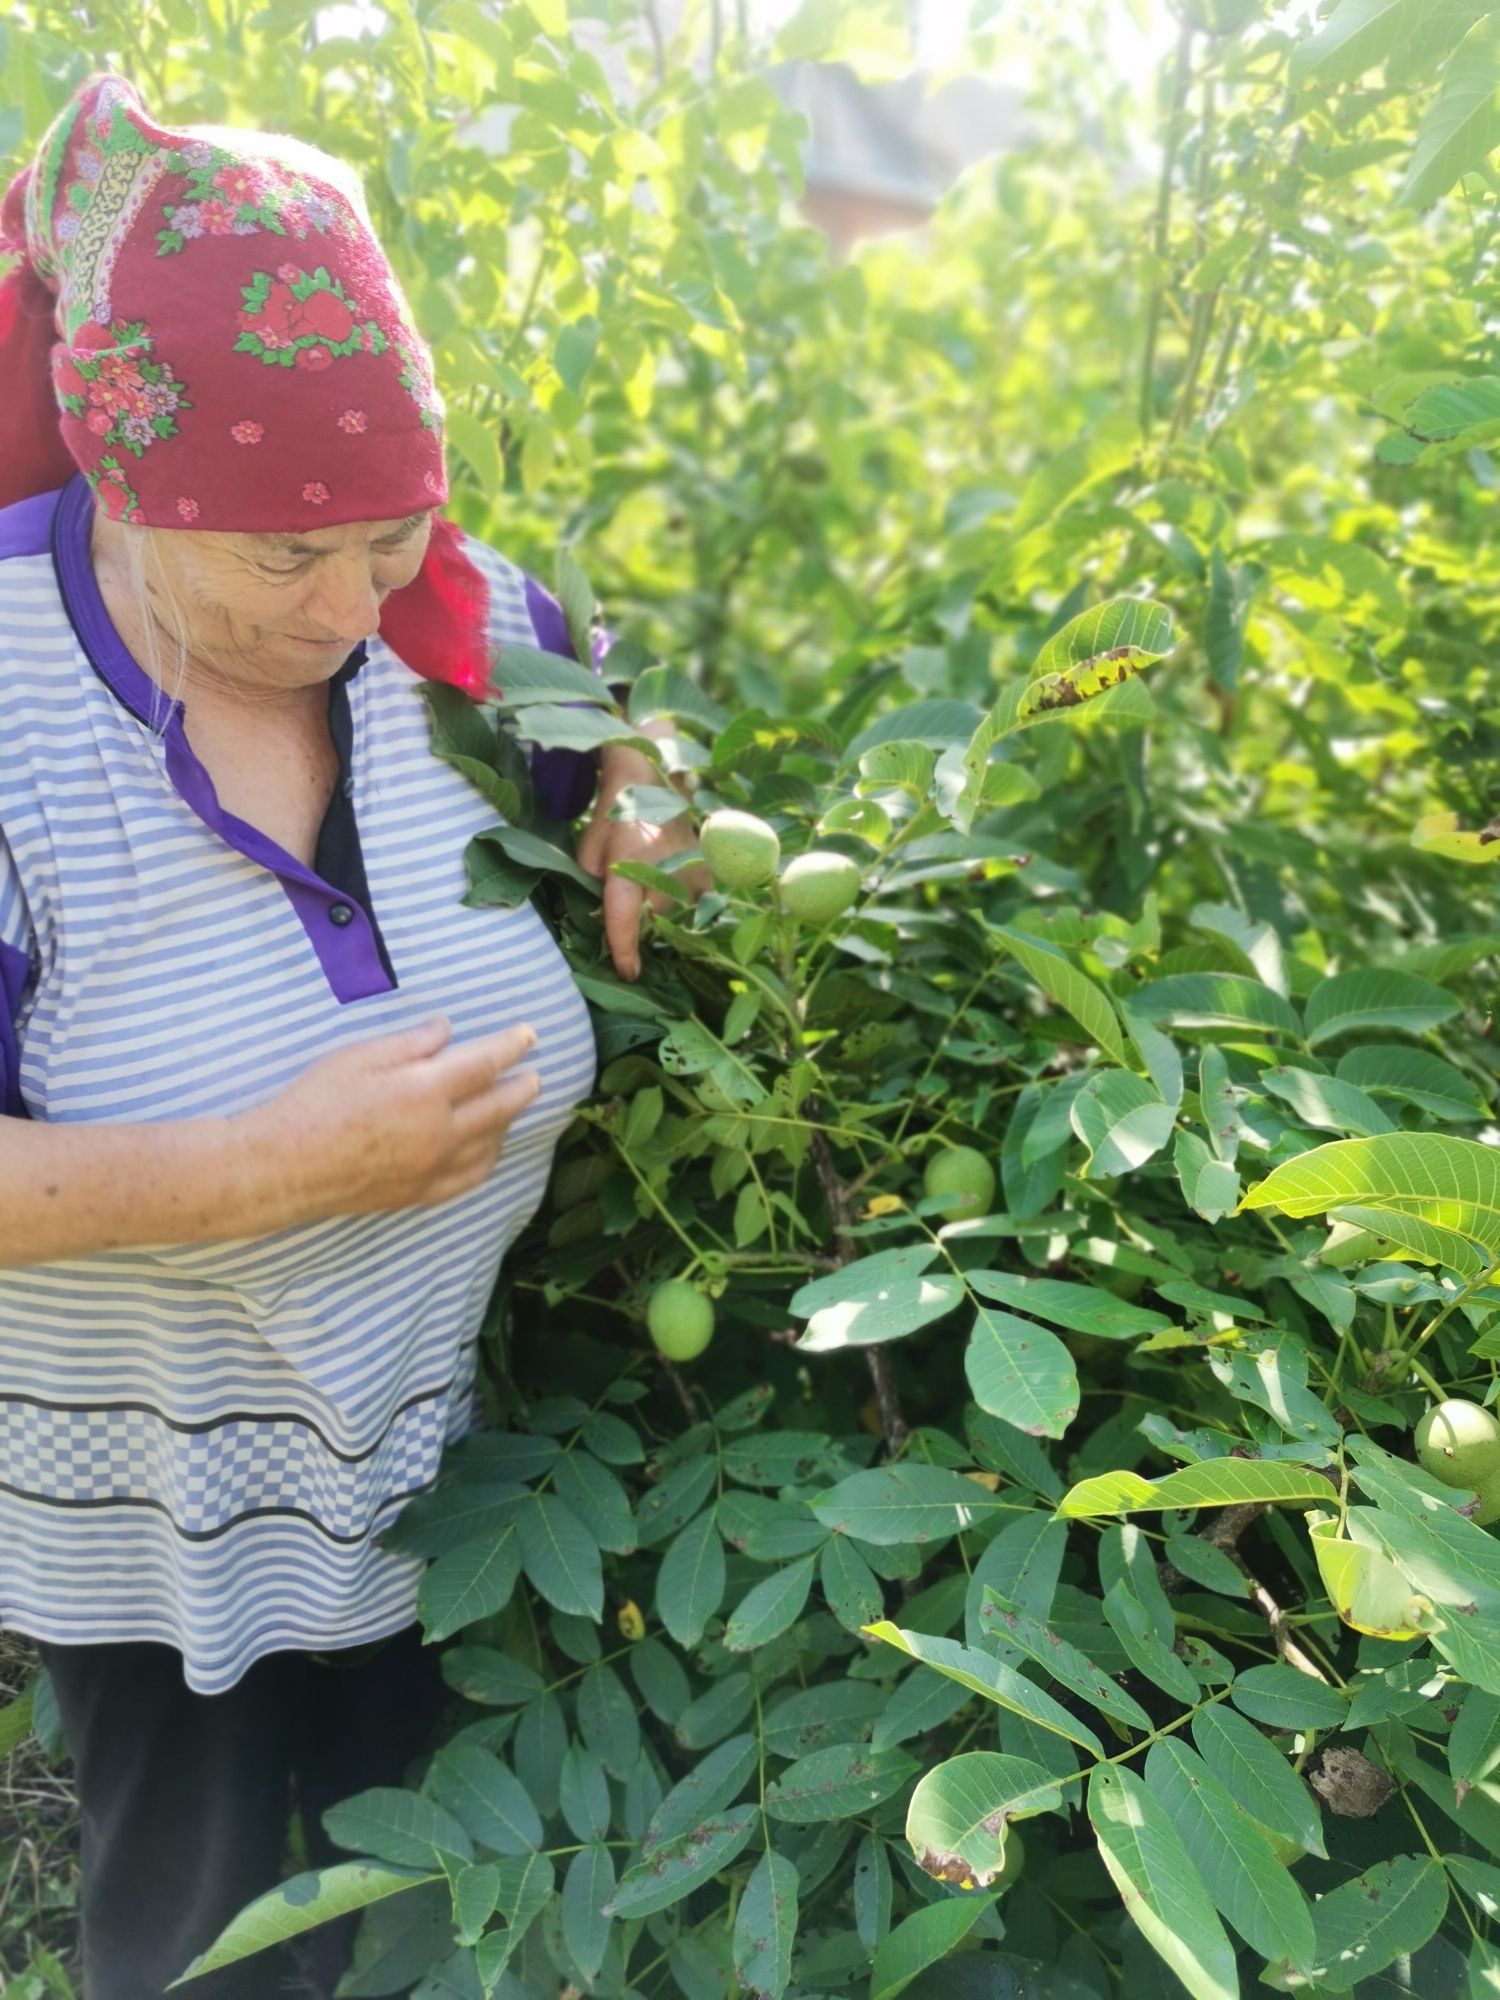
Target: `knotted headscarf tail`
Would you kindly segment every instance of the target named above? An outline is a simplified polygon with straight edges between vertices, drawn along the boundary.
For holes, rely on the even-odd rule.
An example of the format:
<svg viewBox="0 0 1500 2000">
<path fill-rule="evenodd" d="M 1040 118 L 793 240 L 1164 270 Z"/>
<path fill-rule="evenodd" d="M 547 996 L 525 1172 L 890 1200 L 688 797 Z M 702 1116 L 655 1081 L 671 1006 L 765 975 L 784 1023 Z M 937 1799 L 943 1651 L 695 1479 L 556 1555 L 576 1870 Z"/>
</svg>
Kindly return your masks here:
<svg viewBox="0 0 1500 2000">
<path fill-rule="evenodd" d="M 220 127 L 164 128 L 150 117 L 133 85 L 116 74 L 94 74 L 78 87 L 0 203 L 0 253 L 20 257 L 0 288 L 0 506 L 56 489 L 80 469 L 107 516 L 135 525 L 230 532 L 294 532 L 359 520 L 395 520 L 448 499 L 442 439 L 443 403 L 401 287 L 374 235 L 358 178 L 344 162 L 289 136 Z M 419 574 L 383 602 L 379 634 L 416 673 L 481 694 L 491 687 L 487 584 L 454 524 L 437 515 Z"/>
</svg>

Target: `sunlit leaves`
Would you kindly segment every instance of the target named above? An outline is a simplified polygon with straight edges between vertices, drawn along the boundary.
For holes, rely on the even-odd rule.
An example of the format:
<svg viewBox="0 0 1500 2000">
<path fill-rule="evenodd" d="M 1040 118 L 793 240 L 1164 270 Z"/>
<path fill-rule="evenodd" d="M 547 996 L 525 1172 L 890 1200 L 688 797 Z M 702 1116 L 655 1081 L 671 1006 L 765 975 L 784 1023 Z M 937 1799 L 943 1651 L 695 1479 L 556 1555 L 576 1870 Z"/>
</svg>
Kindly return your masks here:
<svg viewBox="0 0 1500 2000">
<path fill-rule="evenodd" d="M 1380 1638 L 1398 1641 L 1420 1637 L 1432 1608 L 1415 1594 L 1403 1574 L 1375 1548 L 1354 1537 L 1362 1510 L 1354 1508 L 1347 1517 L 1348 1533 L 1340 1536 L 1336 1520 L 1310 1524 L 1309 1532 L 1322 1583 L 1341 1619 L 1354 1630 Z"/>
<path fill-rule="evenodd" d="M 789 1302 L 789 1311 L 810 1321 L 798 1344 L 804 1351 L 821 1352 L 897 1339 L 945 1315 L 964 1299 L 963 1279 L 945 1270 L 934 1273 L 928 1270 L 939 1254 L 936 1246 L 916 1245 L 878 1253 L 845 1266 L 838 1272 L 800 1287 Z"/>
<path fill-rule="evenodd" d="M 1500 23 L 1491 15 L 1476 21 L 1446 64 L 1440 94 L 1426 112 L 1398 201 L 1419 208 L 1447 193 L 1463 174 L 1479 168 L 1500 142 L 1500 110 L 1496 110 L 1500 86 Z"/>
<path fill-rule="evenodd" d="M 1364 1136 L 1394 1130 L 1394 1123 L 1366 1093 L 1344 1080 L 1326 1076 L 1291 1065 L 1279 1065 L 1260 1074 L 1263 1089 L 1288 1103 L 1302 1123 L 1312 1129 Z"/>
<path fill-rule="evenodd" d="M 1115 408 L 1083 436 L 1066 445 L 1031 477 L 1007 526 L 1011 537 L 1017 540 L 1047 522 L 1080 493 L 1132 461 L 1139 447 L 1139 427 L 1127 411 Z"/>
<path fill-rule="evenodd" d="M 919 286 L 899 242 L 838 264 L 777 227 L 794 121 L 738 56 L 728 7 L 716 60 L 625 93 L 595 53 L 611 8 L 564 36 L 559 3 L 401 17 L 375 44 L 413 72 L 411 33 L 432 43 L 443 91 L 513 113 L 504 151 L 453 158 L 397 87 L 376 193 L 415 201 L 400 248 L 440 260 L 413 295 L 447 317 L 459 508 L 502 548 L 582 537 L 559 586 L 583 658 L 603 616 L 638 633 L 627 726 L 588 667 L 516 643 L 499 651 L 499 711 L 451 701 L 436 746 L 520 838 L 478 840 L 469 920 L 536 898 L 592 1010 L 602 1082 L 579 1116 L 615 1164 L 540 1257 L 509 1243 L 488 1423 L 382 1541 L 432 1562 L 421 1605 L 467 1707 L 422 1782 L 476 1849 L 451 1875 L 466 1950 L 427 1979 L 444 2000 L 501 1971 L 531 1910 L 523 1984 L 748 1993 L 901 1988 L 978 1930 L 990 1974 L 1082 1923 L 1128 1989 L 1141 1980 L 1077 1811 L 1030 1828 L 1047 1895 L 992 1912 L 985 1893 L 1012 1817 L 1080 1799 L 1096 1757 L 1096 1828 L 1132 1914 L 1194 1993 L 1228 1987 L 1213 1907 L 1262 1958 L 1308 1965 L 1307 1908 L 1276 1849 L 1320 1850 L 1318 1807 L 1290 1753 L 1304 1732 L 1403 1724 L 1439 1795 L 1389 1758 L 1445 1848 L 1491 1808 L 1486 1679 L 1500 1679 L 1494 1538 L 1400 1470 L 1419 1395 L 1402 1357 L 1482 1394 L 1487 1299 L 1453 1309 L 1450 1277 L 1368 1262 L 1391 1251 L 1483 1275 L 1448 1154 L 1428 1178 L 1272 1203 L 1337 1137 L 1427 1141 L 1432 1123 L 1479 1131 L 1488 1091 L 1480 868 L 1496 846 L 1446 823 L 1410 849 L 1401 835 L 1430 805 L 1482 827 L 1493 721 L 1481 519 L 1500 402 L 1442 313 L 1473 267 L 1461 207 L 1371 233 L 1433 84 L 1442 28 L 1406 1 L 1342 0 L 1319 26 L 1186 0 L 1194 47 L 1163 263 L 1141 259 L 1143 202 L 1112 157 L 1071 149 L 1064 205 L 1023 157 L 953 195 Z M 656 718 L 677 726 L 610 826 L 642 833 L 681 812 L 668 776 L 774 819 L 790 853 L 809 836 L 865 849 L 869 904 L 826 952 L 645 868 L 619 877 L 678 897 L 646 923 L 641 981 L 610 971 L 593 889 L 526 823 L 523 742 L 593 749 Z M 630 1319 L 641 1285 L 697 1253 L 723 1314 L 687 1413 Z M 933 1131 L 997 1160 L 1004 1194 L 982 1228 L 945 1230 L 912 1191 Z M 1337 1879 L 1415 1837 L 1400 1799 L 1308 1877 L 1330 1951 Z M 798 60 L 847 50 L 864 8 L 814 0 L 788 26 Z M 1293 1606 L 1328 1684 L 1277 1662 L 1261 1584 Z M 1414 450 L 1405 472 L 1367 484 L 1372 409 Z M 617 1360 L 642 1401 L 630 1424 L 592 1405 Z M 1300 33 L 1293 125 L 1258 132 Z M 556 1879 L 498 1877 L 539 1841 L 563 1851 Z M 1162 315 L 1153 380 L 1134 379 L 1153 291 Z M 897 1381 L 906 1435 L 867 1382 L 872 1360 Z M 929 1881 L 890 1839 L 904 1811 Z M 1157 417 L 1142 455 L 1138 392 Z"/>
<path fill-rule="evenodd" d="M 1343 0 L 1319 30 L 1299 43 L 1292 53 L 1291 74 L 1294 84 L 1314 81 L 1323 88 L 1353 81 L 1387 58 L 1401 36 L 1423 12 L 1424 0 Z"/>
<path fill-rule="evenodd" d="M 1343 617 L 1362 623 L 1399 626 L 1405 619 L 1405 604 L 1400 588 L 1387 563 L 1373 550 L 1361 543 L 1308 534 L 1277 535 L 1255 546 L 1255 557 L 1266 567 L 1271 583 L 1295 596 L 1310 608 L 1337 610 Z"/>
<path fill-rule="evenodd" d="M 1045 643 L 1032 664 L 1038 678 L 1084 668 L 1105 666 L 1127 664 L 1134 668 L 1147 661 L 1158 659 L 1173 648 L 1174 636 L 1170 613 L 1162 606 L 1144 599 L 1120 598 L 1102 604 L 1069 621 Z"/>
<path fill-rule="evenodd" d="M 1121 1030 L 1112 1005 L 1102 990 L 1056 949 L 1023 932 L 1007 927 L 994 927 L 992 935 L 1024 968 L 1036 983 L 1083 1028 L 1088 1038 L 1124 1067 L 1128 1066 Z"/>
<path fill-rule="evenodd" d="M 1010 1820 L 1059 1807 L 1063 1790 L 1045 1769 L 1026 1760 L 987 1752 L 971 1752 L 945 1761 L 926 1773 L 914 1790 L 907 1810 L 906 1837 L 919 1866 L 928 1874 L 966 1889 L 989 1886 L 1003 1866 L 1005 1833 Z"/>
<path fill-rule="evenodd" d="M 1129 1470 L 1088 1477 L 1074 1485 L 1059 1504 L 1058 1513 L 1067 1518 L 1090 1518 L 1108 1514 L 1195 1506 L 1327 1500 L 1334 1490 L 1327 1478 L 1310 1468 L 1279 1460 L 1255 1460 L 1227 1457 L 1203 1461 L 1150 1481 Z"/>
<path fill-rule="evenodd" d="M 1315 1908 L 1316 1935 L 1313 1974 L 1319 1984 L 1349 1986 L 1378 1973 L 1399 1957 L 1418 1951 L 1436 1931 L 1448 1906 L 1448 1886 L 1440 1861 L 1425 1853 L 1382 1861 L 1321 1897 Z"/>
<path fill-rule="evenodd" d="M 1306 1899 L 1276 1857 L 1267 1838 L 1234 1792 L 1176 1737 L 1168 1737 L 1152 1746 L 1143 1769 L 1147 1791 L 1166 1809 L 1217 1909 L 1250 1946 L 1271 1961 L 1282 1957 L 1305 1970 L 1315 1951 L 1313 1918 Z"/>
<path fill-rule="evenodd" d="M 1132 1007 L 1158 1024 L 1183 1029 L 1216 1028 L 1254 1028 L 1300 1041 L 1303 1026 L 1293 1006 L 1269 987 L 1231 973 L 1189 973 L 1168 976 L 1148 983 L 1133 996 Z"/>
<path fill-rule="evenodd" d="M 1094 1732 L 1030 1680 L 986 1652 L 946 1639 L 905 1630 L 888 1621 L 878 1621 L 869 1628 L 871 1635 L 904 1652 L 975 1693 L 1046 1731 L 1063 1737 L 1102 1757 L 1102 1746 Z"/>
<path fill-rule="evenodd" d="M 1305 1018 L 1310 1047 L 1358 1028 L 1385 1028 L 1418 1035 L 1453 1018 L 1459 1011 L 1459 1002 L 1443 989 L 1409 975 L 1376 967 L 1342 973 L 1320 983 L 1306 999 Z"/>
<path fill-rule="evenodd" d="M 1126 1725 L 1146 1731 L 1151 1727 L 1150 1718 L 1137 1702 L 1074 1645 L 988 1586 L 983 1591 L 980 1620 L 984 1634 L 1014 1646 L 1045 1668 L 1049 1676 L 1075 1695 Z"/>
<path fill-rule="evenodd" d="M 1353 1204 L 1367 1211 L 1407 1216 L 1473 1241 L 1500 1261 L 1500 1151 L 1474 1141 L 1436 1134 L 1403 1133 L 1344 1141 L 1318 1147 L 1280 1167 L 1249 1190 L 1240 1206 L 1247 1209 L 1274 1208 L 1292 1216 L 1336 1213 Z"/>
<path fill-rule="evenodd" d="M 1472 1080 L 1451 1064 L 1427 1050 L 1408 1046 L 1364 1043 L 1351 1048 L 1339 1058 L 1335 1074 L 1377 1098 L 1384 1096 L 1409 1103 L 1447 1122 L 1470 1121 L 1484 1116 L 1484 1107 Z"/>
<path fill-rule="evenodd" d="M 1102 1766 L 1091 1775 L 1088 1791 L 1088 1813 L 1098 1839 L 1100 1853 L 1131 1918 L 1195 2000 L 1238 2000 L 1240 1988 L 1232 1949 L 1169 1810 L 1158 1802 L 1139 1777 L 1126 1768 Z"/>
<path fill-rule="evenodd" d="M 1192 1722 L 1192 1736 L 1203 1759 L 1255 1819 L 1285 1841 L 1320 1856 L 1325 1852 L 1317 1804 L 1303 1779 L 1295 1772 L 1290 1761 L 1250 1722 L 1221 1703 L 1202 1710 Z"/>
<path fill-rule="evenodd" d="M 1080 1391 L 1074 1359 L 1062 1341 L 1048 1329 L 1010 1313 L 979 1306 L 964 1354 L 965 1372 L 971 1392 L 982 1409 L 1035 1436 L 1060 1437 L 1078 1411 Z"/>
<path fill-rule="evenodd" d="M 1091 1079 L 1074 1099 L 1071 1116 L 1074 1129 L 1088 1150 L 1087 1176 L 1094 1179 L 1120 1175 L 1141 1167 L 1170 1140 L 1175 1122 L 1172 1108 L 1161 1099 L 1154 1085 L 1131 1072 L 1106 1072 Z"/>
<path fill-rule="evenodd" d="M 1234 1166 L 1213 1155 L 1208 1145 L 1195 1131 L 1180 1130 L 1175 1134 L 1173 1158 L 1184 1200 L 1191 1209 L 1210 1224 L 1233 1212 L 1239 1200 L 1240 1187 L 1239 1176 Z"/>
</svg>

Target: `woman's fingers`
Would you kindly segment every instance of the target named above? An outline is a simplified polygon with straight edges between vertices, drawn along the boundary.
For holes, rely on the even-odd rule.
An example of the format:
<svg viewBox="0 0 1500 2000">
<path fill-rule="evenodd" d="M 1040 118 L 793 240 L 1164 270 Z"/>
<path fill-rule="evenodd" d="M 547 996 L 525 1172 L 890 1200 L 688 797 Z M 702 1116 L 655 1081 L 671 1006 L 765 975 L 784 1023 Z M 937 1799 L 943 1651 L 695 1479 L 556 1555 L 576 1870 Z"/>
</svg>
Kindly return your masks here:
<svg viewBox="0 0 1500 2000">
<path fill-rule="evenodd" d="M 630 980 L 637 978 L 640 972 L 639 941 L 641 916 L 646 894 L 639 885 L 611 873 L 606 880 L 603 895 L 603 911 L 606 940 L 614 963 L 621 976 Z"/>
<path fill-rule="evenodd" d="M 428 1066 L 425 1081 L 456 1107 L 475 1097 L 489 1092 L 536 1043 L 535 1031 L 527 1023 L 451 1047 L 434 1057 Z"/>
<path fill-rule="evenodd" d="M 505 1077 L 452 1108 L 452 1127 L 456 1142 L 462 1145 L 476 1140 L 497 1143 L 512 1122 L 539 1094 L 542 1081 L 535 1071 L 521 1071 Z"/>
</svg>

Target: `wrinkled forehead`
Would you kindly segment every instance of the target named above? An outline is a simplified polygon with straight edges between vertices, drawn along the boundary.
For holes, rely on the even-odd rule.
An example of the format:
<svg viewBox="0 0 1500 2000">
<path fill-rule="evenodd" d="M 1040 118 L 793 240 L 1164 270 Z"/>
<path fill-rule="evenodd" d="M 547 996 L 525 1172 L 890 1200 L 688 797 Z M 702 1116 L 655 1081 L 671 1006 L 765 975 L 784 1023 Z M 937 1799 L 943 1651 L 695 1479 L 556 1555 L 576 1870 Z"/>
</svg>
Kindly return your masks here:
<svg viewBox="0 0 1500 2000">
<path fill-rule="evenodd" d="M 435 509 L 423 509 L 405 517 L 347 523 L 325 529 L 221 535 L 220 541 L 249 555 L 276 555 L 333 553 L 343 548 L 398 541 L 412 535 L 433 517 Z"/>
</svg>

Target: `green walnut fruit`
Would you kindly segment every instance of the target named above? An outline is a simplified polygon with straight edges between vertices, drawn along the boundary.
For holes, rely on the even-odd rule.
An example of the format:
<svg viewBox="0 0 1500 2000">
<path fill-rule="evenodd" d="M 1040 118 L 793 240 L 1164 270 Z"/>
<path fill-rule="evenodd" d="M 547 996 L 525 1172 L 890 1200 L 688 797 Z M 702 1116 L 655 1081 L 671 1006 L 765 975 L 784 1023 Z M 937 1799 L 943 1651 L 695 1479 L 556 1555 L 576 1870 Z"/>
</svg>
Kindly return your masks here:
<svg viewBox="0 0 1500 2000">
<path fill-rule="evenodd" d="M 758 816 L 728 808 L 710 814 L 703 823 L 699 838 L 700 850 L 720 890 L 749 890 L 766 885 L 775 877 L 780 859 L 780 844 L 774 829 Z"/>
<path fill-rule="evenodd" d="M 1500 1519 L 1500 1471 L 1496 1471 L 1486 1480 L 1479 1481 L 1476 1486 L 1479 1504 L 1470 1517 L 1477 1525 L 1488 1526 Z"/>
<path fill-rule="evenodd" d="M 1103 1271 L 1095 1282 L 1113 1295 L 1127 1302 L 1133 1302 L 1138 1299 L 1146 1284 L 1146 1278 L 1144 1274 L 1117 1269 Z"/>
<path fill-rule="evenodd" d="M 647 1326 L 654 1344 L 665 1358 L 675 1363 L 694 1359 L 707 1348 L 714 1332 L 714 1310 L 709 1298 L 683 1279 L 662 1282 L 653 1292 L 647 1304 Z"/>
<path fill-rule="evenodd" d="M 1500 1424 L 1492 1412 L 1464 1399 L 1451 1399 L 1434 1406 L 1420 1419 L 1414 1435 L 1419 1463 L 1433 1477 L 1447 1486 L 1473 1491 L 1500 1482 Z"/>
<path fill-rule="evenodd" d="M 991 1213 L 997 1185 L 995 1172 L 989 1160 L 975 1149 L 964 1146 L 948 1147 L 928 1157 L 924 1171 L 923 1188 L 926 1197 L 946 1196 L 950 1199 L 940 1218 L 944 1222 L 968 1220 Z"/>
<path fill-rule="evenodd" d="M 997 1889 L 1008 1888 L 1022 1872 L 1025 1862 L 1025 1849 L 1020 1833 L 1013 1825 L 1006 1830 L 1003 1865 L 992 1886 Z"/>
<path fill-rule="evenodd" d="M 1284 1867 L 1290 1867 L 1300 1860 L 1308 1851 L 1300 1841 L 1279 1832 L 1252 1818 L 1250 1823 L 1259 1828 L 1270 1846 L 1276 1860 Z"/>
<path fill-rule="evenodd" d="M 825 924 L 836 918 L 853 904 L 860 892 L 862 875 L 857 864 L 847 856 L 828 850 L 812 850 L 791 860 L 781 874 L 780 889 L 782 904 L 793 916 L 808 923 Z"/>
</svg>

